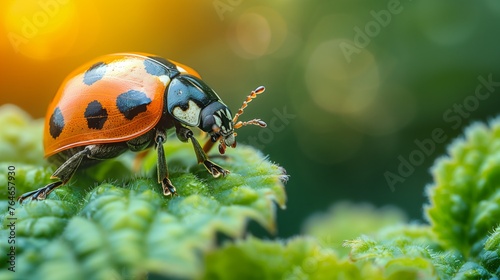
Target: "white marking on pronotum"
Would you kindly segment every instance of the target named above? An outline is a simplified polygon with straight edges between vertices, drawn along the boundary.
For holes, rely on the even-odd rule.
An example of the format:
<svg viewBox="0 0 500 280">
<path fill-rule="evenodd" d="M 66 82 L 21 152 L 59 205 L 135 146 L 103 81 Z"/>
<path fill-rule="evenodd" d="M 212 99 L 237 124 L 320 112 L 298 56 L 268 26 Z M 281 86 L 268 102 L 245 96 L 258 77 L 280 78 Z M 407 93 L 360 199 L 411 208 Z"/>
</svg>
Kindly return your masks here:
<svg viewBox="0 0 500 280">
<path fill-rule="evenodd" d="M 177 70 L 181 72 L 188 73 L 188 71 L 187 71 L 182 67 L 178 65 L 176 65 Z"/>
<path fill-rule="evenodd" d="M 162 75 L 158 77 L 160 81 L 164 84 L 165 88 L 170 82 L 170 78 L 166 75 Z"/>
<path fill-rule="evenodd" d="M 216 115 L 214 115 L 215 122 L 218 127 L 221 127 L 222 123 L 222 122 L 221 118 Z"/>
<path fill-rule="evenodd" d="M 188 125 L 193 127 L 199 125 L 201 109 L 198 105 L 191 100 L 189 100 L 188 104 L 188 108 L 184 111 L 178 106 L 174 108 L 172 112 L 175 117 L 179 120 L 184 122 Z"/>
</svg>

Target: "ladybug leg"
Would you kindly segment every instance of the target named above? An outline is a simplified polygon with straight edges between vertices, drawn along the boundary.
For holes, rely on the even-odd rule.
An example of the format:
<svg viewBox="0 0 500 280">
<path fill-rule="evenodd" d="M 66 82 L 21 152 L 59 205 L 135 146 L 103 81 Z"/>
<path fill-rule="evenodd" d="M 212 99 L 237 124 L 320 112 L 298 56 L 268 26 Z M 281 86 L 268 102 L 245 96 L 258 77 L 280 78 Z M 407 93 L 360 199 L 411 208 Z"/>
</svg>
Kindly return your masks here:
<svg viewBox="0 0 500 280">
<path fill-rule="evenodd" d="M 211 174 L 216 178 L 222 175 L 223 176 L 227 175 L 230 172 L 209 160 L 207 155 L 204 150 L 194 136 L 194 133 L 189 129 L 185 127 L 178 125 L 176 128 L 176 132 L 178 137 L 181 141 L 185 142 L 189 139 L 191 140 L 197 159 L 198 163 L 203 163 L 206 168 L 209 172 Z"/>
<path fill-rule="evenodd" d="M 168 172 L 165 154 L 164 152 L 163 145 L 165 143 L 166 139 L 165 133 L 157 130 L 155 138 L 155 141 L 157 145 L 157 162 L 158 182 L 162 184 L 163 192 L 164 196 L 168 196 L 176 194 L 176 189 L 173 185 L 168 177 Z"/>
<path fill-rule="evenodd" d="M 63 182 L 61 181 L 56 181 L 36 190 L 25 193 L 21 195 L 18 199 L 19 203 L 22 203 L 26 199 L 31 197 L 31 200 L 41 200 L 45 199 L 47 195 L 55 189 L 63 184 Z"/>
<path fill-rule="evenodd" d="M 208 153 L 212 148 L 217 141 L 212 141 L 212 139 L 208 139 L 205 143 L 203 147 L 203 151 L 206 153 Z"/>
<path fill-rule="evenodd" d="M 59 179 L 59 181 L 54 182 L 36 190 L 21 195 L 17 200 L 21 203 L 30 197 L 32 201 L 35 200 L 43 200 L 54 190 L 64 184 L 68 182 L 78 168 L 84 157 L 87 157 L 92 154 L 92 148 L 97 146 L 87 146 L 81 151 L 75 154 L 67 160 L 52 174 L 51 179 Z"/>
</svg>

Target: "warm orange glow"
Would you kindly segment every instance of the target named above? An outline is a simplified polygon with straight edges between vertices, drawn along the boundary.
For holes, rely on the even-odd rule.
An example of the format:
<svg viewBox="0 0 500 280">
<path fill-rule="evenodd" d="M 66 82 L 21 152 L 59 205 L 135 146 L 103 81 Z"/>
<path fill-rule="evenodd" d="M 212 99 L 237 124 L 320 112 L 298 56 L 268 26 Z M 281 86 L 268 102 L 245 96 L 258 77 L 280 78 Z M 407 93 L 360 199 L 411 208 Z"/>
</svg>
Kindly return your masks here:
<svg viewBox="0 0 500 280">
<path fill-rule="evenodd" d="M 206 54 L 206 49 L 214 40 L 224 40 L 224 27 L 210 1 L 195 4 L 176 1 L 137 1 L 131 2 L 90 0 L 86 1 L 66 0 L 0 0 L 0 49 L 2 57 L 2 93 L 0 97 L 0 104 L 9 103 L 17 104 L 37 117 L 44 117 L 48 105 L 65 77 L 74 69 L 93 58 L 106 54 L 124 52 L 145 52 L 176 60 L 203 73 L 207 73 L 203 66 L 213 62 L 206 62 L 192 56 L 202 52 Z M 229 48 L 218 49 L 219 53 L 211 52 L 210 56 L 202 55 L 210 59 L 222 56 L 228 52 Z M 218 39 L 217 33 L 221 34 Z"/>
<path fill-rule="evenodd" d="M 78 25 L 76 14 L 75 5 L 74 1 L 60 0 L 52 0 L 26 1 L 18 0 L 11 2 L 9 6 L 4 10 L 4 22 L 9 41 L 14 50 L 19 53 L 30 58 L 45 60 L 63 56 L 69 52 L 76 40 Z"/>
</svg>

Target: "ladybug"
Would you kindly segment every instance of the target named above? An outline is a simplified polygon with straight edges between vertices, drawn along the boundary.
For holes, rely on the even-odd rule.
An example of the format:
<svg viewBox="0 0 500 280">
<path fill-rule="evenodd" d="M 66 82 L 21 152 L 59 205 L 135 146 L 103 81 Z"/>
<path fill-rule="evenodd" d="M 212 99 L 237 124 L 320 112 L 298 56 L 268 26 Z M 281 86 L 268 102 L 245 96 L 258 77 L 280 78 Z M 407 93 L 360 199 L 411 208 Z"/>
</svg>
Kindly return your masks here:
<svg viewBox="0 0 500 280">
<path fill-rule="evenodd" d="M 212 88 L 205 83 L 194 69 L 180 63 L 149 54 L 141 53 L 119 53 L 102 56 L 79 67 L 64 80 L 47 111 L 44 127 L 44 153 L 49 162 L 60 165 L 50 178 L 57 180 L 41 188 L 24 194 L 19 197 L 21 204 L 25 199 L 42 200 L 55 189 L 67 183 L 78 169 L 90 166 L 100 161 L 116 157 L 128 150 L 138 152 L 155 146 L 157 153 L 157 175 L 165 196 L 176 194 L 176 189 L 169 178 L 163 146 L 166 140 L 166 130 L 175 129 L 177 137 L 184 142 L 191 140 L 198 162 L 203 164 L 214 177 L 225 176 L 230 172 L 208 159 L 207 153 L 215 143 L 219 141 L 219 152 L 223 154 L 227 146 L 236 147 L 234 130 L 248 124 L 266 127 L 266 123 L 257 118 L 247 122 L 237 122 L 248 102 L 264 91 L 264 87 L 259 87 L 250 93 L 233 119 L 231 112 Z M 196 127 L 209 134 L 210 138 L 203 148 L 195 138 L 190 127 Z"/>
</svg>

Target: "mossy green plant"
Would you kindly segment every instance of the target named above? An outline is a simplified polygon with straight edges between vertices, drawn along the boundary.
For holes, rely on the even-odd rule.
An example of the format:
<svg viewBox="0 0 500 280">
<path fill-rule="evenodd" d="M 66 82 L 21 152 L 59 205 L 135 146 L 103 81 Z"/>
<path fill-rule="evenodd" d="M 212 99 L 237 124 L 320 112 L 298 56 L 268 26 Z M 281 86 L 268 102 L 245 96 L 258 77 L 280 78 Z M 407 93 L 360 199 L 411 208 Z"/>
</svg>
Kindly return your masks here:
<svg viewBox="0 0 500 280">
<path fill-rule="evenodd" d="M 495 226 L 500 224 L 500 119 L 493 120 L 489 127 L 483 124 L 476 124 L 468 128 L 465 133 L 465 139 L 457 139 L 448 149 L 450 156 L 439 159 L 433 168 L 434 182 L 428 189 L 430 201 L 425 210 L 433 231 L 445 249 L 456 249 L 465 257 L 475 258 L 479 254 L 488 234 L 492 232 Z"/>
<path fill-rule="evenodd" d="M 215 179 L 199 165 L 189 144 L 173 139 L 166 144 L 172 182 L 178 186 L 178 197 L 163 197 L 161 188 L 155 180 L 154 151 L 145 158 L 142 171 L 132 176 L 132 155 L 128 154 L 123 157 L 105 162 L 82 174 L 78 174 L 68 185 L 55 191 L 45 200 L 15 205 L 15 231 L 16 263 L 15 272 L 9 271 L 9 256 L 2 252 L 8 252 L 11 246 L 8 242 L 10 215 L 7 211 L 8 195 L 2 187 L 1 203 L 2 209 L 0 239 L 0 279 L 140 279 L 150 275 L 189 278 L 200 276 L 203 270 L 202 254 L 215 246 L 217 233 L 222 233 L 232 238 L 241 237 L 249 219 L 256 221 L 271 232 L 275 231 L 275 206 L 284 207 L 286 198 L 283 183 L 287 178 L 284 169 L 272 163 L 257 151 L 249 147 L 242 146 L 228 152 L 226 157 L 213 157 L 215 161 L 231 171 L 227 177 Z M 42 186 L 48 182 L 53 168 L 36 159 L 43 159 L 41 151 L 41 122 L 32 120 L 23 111 L 11 106 L 0 108 L 0 151 L 11 151 L 1 158 L 0 166 L 6 175 L 9 166 L 15 166 L 15 181 L 18 194 Z M 2 175 L 0 179 L 3 187 L 7 185 L 7 177 Z M 16 148 L 21 138 L 25 139 L 21 147 Z"/>
<path fill-rule="evenodd" d="M 315 238 L 301 237 L 295 238 L 285 241 L 266 241 L 251 237 L 244 240 L 228 243 L 218 250 L 210 252 L 206 258 L 206 269 L 204 279 L 319 279 L 360 279 L 359 269 L 352 263 L 345 259 L 340 259 L 334 250 L 322 247 Z"/>
<path fill-rule="evenodd" d="M 450 145 L 447 155 L 438 159 L 431 171 L 435 181 L 426 188 L 429 200 L 424 213 L 428 223 L 408 223 L 402 213 L 395 209 L 375 209 L 370 206 L 344 203 L 338 204 L 325 214 L 312 216 L 305 224 L 303 235 L 290 240 L 262 241 L 254 238 L 227 244 L 217 251 L 209 253 L 206 260 L 207 270 L 205 276 L 209 279 L 230 279 L 246 273 L 248 268 L 260 279 L 274 279 L 278 276 L 295 279 L 500 279 L 500 118 L 491 121 L 488 125 L 477 123 L 466 129 L 464 137 L 457 139 Z M 343 244 L 349 252 L 339 249 L 339 244 Z"/>
<path fill-rule="evenodd" d="M 431 170 L 434 182 L 428 186 L 427 193 L 429 200 L 424 213 L 429 224 L 415 225 L 407 225 L 399 228 L 391 227 L 382 230 L 373 238 L 363 237 L 348 241 L 344 244 L 351 248 L 350 258 L 356 262 L 369 260 L 371 264 L 383 269 L 385 277 L 392 278 L 395 274 L 392 265 L 398 263 L 398 270 L 404 269 L 405 279 L 498 279 L 500 275 L 500 247 L 498 229 L 500 221 L 500 117 L 487 124 L 476 123 L 467 128 L 463 137 L 457 139 L 448 147 L 448 155 L 438 158 Z M 414 274 L 407 274 L 407 271 L 413 267 Z"/>
<path fill-rule="evenodd" d="M 165 198 L 155 180 L 155 156 L 152 152 L 146 157 L 139 172 L 132 172 L 133 155 L 128 154 L 90 169 L 76 176 L 69 186 L 57 190 L 45 200 L 15 206 L 16 228 L 16 273 L 8 271 L 8 252 L 9 212 L 2 212 L 0 236 L 0 279 L 143 279 L 155 276 L 206 279 L 486 279 L 500 279 L 500 117 L 487 124 L 475 124 L 466 129 L 464 136 L 451 143 L 446 155 L 438 159 L 432 168 L 433 182 L 427 188 L 428 202 L 424 209 L 425 222 L 408 222 L 401 210 L 385 207 L 380 209 L 364 204 L 338 203 L 324 214 L 315 214 L 304 223 L 302 234 L 291 239 L 261 240 L 244 232 L 248 219 L 255 220 L 272 233 L 275 229 L 276 205 L 283 208 L 286 200 L 283 183 L 287 177 L 282 169 L 252 148 L 243 146 L 230 151 L 227 157 L 215 157 L 215 161 L 233 171 L 227 178 L 213 179 L 201 166 L 197 165 L 190 146 L 175 140 L 167 142 L 166 151 L 173 183 L 178 186 L 179 197 Z M 0 151 L 7 151 L 0 161 L 0 170 L 7 172 L 8 166 L 16 166 L 16 183 L 18 194 L 46 184 L 53 168 L 41 160 L 40 121 L 32 120 L 23 112 L 13 107 L 2 107 L 0 113 Z M 7 209 L 8 202 L 6 189 L 0 191 L 0 208 Z M 229 237 L 219 246 L 216 241 L 219 231 Z M 0 184 L 7 185 L 7 176 L 0 176 Z"/>
</svg>

